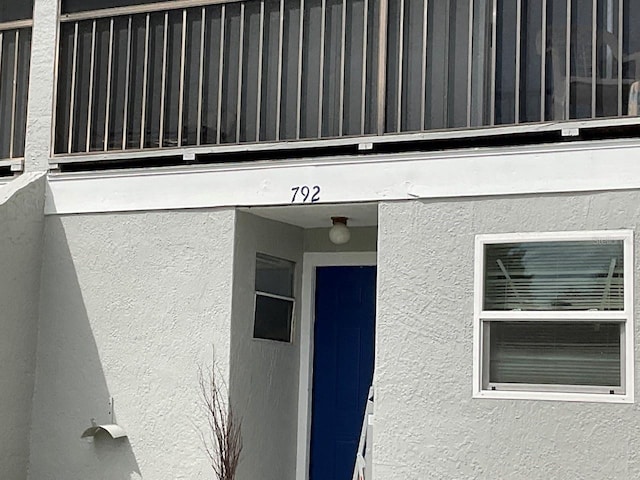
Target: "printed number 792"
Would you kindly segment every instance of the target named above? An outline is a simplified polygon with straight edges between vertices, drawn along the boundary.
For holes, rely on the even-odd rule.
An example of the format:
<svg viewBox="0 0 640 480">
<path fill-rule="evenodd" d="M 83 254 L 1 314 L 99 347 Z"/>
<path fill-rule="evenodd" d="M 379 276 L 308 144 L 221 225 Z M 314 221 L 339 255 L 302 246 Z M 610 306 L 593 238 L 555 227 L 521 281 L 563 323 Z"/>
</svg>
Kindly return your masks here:
<svg viewBox="0 0 640 480">
<path fill-rule="evenodd" d="M 320 201 L 320 193 L 321 189 L 318 185 L 310 187 L 306 185 L 300 186 L 295 186 L 291 188 L 293 195 L 290 203 L 314 203 Z"/>
</svg>

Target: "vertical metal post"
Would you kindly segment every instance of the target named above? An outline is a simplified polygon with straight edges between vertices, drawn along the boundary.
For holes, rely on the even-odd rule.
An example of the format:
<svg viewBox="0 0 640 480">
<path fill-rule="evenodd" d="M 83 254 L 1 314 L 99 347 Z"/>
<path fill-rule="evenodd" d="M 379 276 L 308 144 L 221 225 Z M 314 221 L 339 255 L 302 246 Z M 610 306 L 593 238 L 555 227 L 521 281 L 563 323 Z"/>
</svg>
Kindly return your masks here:
<svg viewBox="0 0 640 480">
<path fill-rule="evenodd" d="M 367 67 L 368 63 L 367 61 L 368 39 L 368 22 L 369 0 L 364 0 L 363 13 L 363 42 L 362 59 L 363 57 L 362 66 L 361 91 L 361 107 L 360 130 L 361 135 L 365 134 L 366 119 L 367 79 Z"/>
<path fill-rule="evenodd" d="M 150 14 L 146 14 L 145 34 L 144 57 L 142 95 L 140 135 L 140 149 L 144 148 L 145 139 L 146 117 L 147 90 L 148 76 L 149 49 L 150 33 Z"/>
<path fill-rule="evenodd" d="M 420 100 L 421 124 L 421 130 L 425 130 L 426 124 L 426 96 L 427 72 L 428 40 L 428 0 L 423 0 L 423 20 L 422 24 L 423 26 L 422 45 L 421 68 L 421 96 Z"/>
<path fill-rule="evenodd" d="M 346 47 L 346 0 L 342 0 L 341 31 L 341 43 L 340 66 L 340 72 L 339 103 L 338 136 L 343 136 L 344 116 L 344 107 L 345 85 L 345 69 L 346 61 L 345 63 Z"/>
<path fill-rule="evenodd" d="M 265 7 L 264 0 L 261 0 L 260 5 L 259 34 L 258 57 L 257 89 L 256 114 L 256 133 L 255 131 L 256 141 L 260 141 L 261 117 L 262 89 L 262 70 L 264 50 L 264 37 Z"/>
<path fill-rule="evenodd" d="M 206 7 L 202 7 L 201 12 L 201 26 L 200 47 L 199 54 L 200 52 L 199 64 L 197 114 L 197 120 L 196 145 L 201 145 L 202 119 L 202 113 L 204 73 L 205 42 L 206 22 Z"/>
<path fill-rule="evenodd" d="M 104 151 L 108 151 L 109 130 L 111 103 L 111 86 L 113 65 L 112 67 L 113 59 L 113 46 L 114 24 L 114 19 L 110 18 L 109 39 L 107 83 L 107 87 L 105 109 L 105 119 L 104 142 L 103 147 Z"/>
<path fill-rule="evenodd" d="M 127 29 L 127 53 L 126 62 L 125 85 L 125 93 L 123 113 L 122 149 L 125 150 L 127 145 L 126 144 L 128 129 L 128 110 L 130 85 L 131 63 L 132 35 L 132 16 L 129 15 Z"/>
<path fill-rule="evenodd" d="M 542 10 L 541 15 L 542 19 L 541 30 L 541 75 L 540 79 L 541 83 L 540 121 L 545 121 L 546 115 L 545 108 L 546 110 L 546 65 L 547 43 L 547 0 L 542 0 Z"/>
<path fill-rule="evenodd" d="M 377 100 L 376 104 L 377 112 L 377 134 L 382 136 L 385 132 L 386 88 L 386 72 L 387 50 L 387 42 L 388 0 L 380 0 L 378 44 Z"/>
<path fill-rule="evenodd" d="M 398 85 L 397 94 L 396 117 L 397 122 L 396 129 L 397 133 L 402 131 L 402 112 L 403 80 L 404 46 L 404 26 L 405 4 L 405 0 L 400 0 L 399 26 L 398 37 Z"/>
<path fill-rule="evenodd" d="M 187 21 L 187 10 L 183 9 L 182 27 L 181 36 L 181 50 L 180 71 L 179 94 L 178 121 L 177 144 L 178 146 L 182 146 L 183 129 L 184 95 L 185 88 L 186 54 Z"/>
<path fill-rule="evenodd" d="M 284 0 L 280 0 L 279 32 L 278 64 L 276 106 L 276 140 L 280 140 L 281 111 L 282 91 L 283 50 L 284 48 L 283 41 L 284 43 Z"/>
<path fill-rule="evenodd" d="M 515 82 L 514 117 L 514 123 L 516 124 L 520 123 L 520 92 L 521 60 L 521 47 L 522 39 L 521 35 L 522 13 L 522 0 L 517 0 L 516 5 L 516 35 Z"/>
<path fill-rule="evenodd" d="M 466 126 L 470 127 L 471 125 L 472 85 L 473 52 L 473 32 L 474 10 L 474 0 L 469 0 L 469 16 L 468 39 L 468 48 L 467 71 L 467 109 Z"/>
<path fill-rule="evenodd" d="M 162 60 L 161 83 L 160 113 L 158 144 L 158 148 L 163 148 L 164 140 L 164 126 L 166 86 L 167 66 L 168 44 L 168 12 L 164 12 L 164 26 L 163 41 Z"/>
<path fill-rule="evenodd" d="M 572 5 L 572 0 L 567 0 L 566 36 L 565 69 L 565 120 L 570 119 L 570 92 L 571 70 L 570 62 L 571 54 L 571 27 Z"/>
<path fill-rule="evenodd" d="M 221 20 L 220 41 L 218 83 L 217 127 L 217 134 L 216 143 L 219 144 L 221 143 L 222 104 L 223 82 L 224 52 L 225 27 L 226 19 L 226 7 L 223 3 L 221 7 Z"/>
<path fill-rule="evenodd" d="M 13 68 L 12 91 L 10 122 L 9 151 L 9 158 L 13 158 L 14 152 L 15 130 L 15 125 L 17 94 L 17 79 L 19 52 L 19 34 L 20 30 L 16 28 L 14 38 L 14 63 Z"/>
<path fill-rule="evenodd" d="M 492 14 L 491 55 L 491 68 L 490 103 L 490 125 L 495 125 L 495 112 L 496 90 L 496 77 L 497 43 L 497 0 L 493 0 Z"/>
<path fill-rule="evenodd" d="M 72 64 L 70 100 L 69 105 L 69 125 L 68 138 L 67 153 L 71 153 L 72 151 L 73 132 L 76 88 L 77 56 L 78 46 L 78 22 L 74 22 L 74 29 L 73 52 Z M 0 43 L 2 40 L 0 37 Z"/>
<path fill-rule="evenodd" d="M 592 26 L 591 39 L 592 43 L 591 62 L 591 117 L 596 118 L 596 93 L 597 71 L 597 0 L 592 0 Z"/>
<path fill-rule="evenodd" d="M 244 54 L 243 50 L 244 44 L 244 35 L 245 13 L 245 2 L 240 2 L 240 22 L 239 45 L 239 58 L 237 90 L 236 120 L 236 142 L 240 143 L 241 123 L 241 112 L 243 69 L 243 58 Z"/>
<path fill-rule="evenodd" d="M 319 84 L 318 107 L 318 122 L 317 137 L 322 138 L 322 127 L 323 105 L 324 70 L 325 43 L 326 15 L 326 0 L 322 0 L 321 13 L 321 25 L 320 48 L 320 53 Z"/>
<path fill-rule="evenodd" d="M 617 57 L 618 90 L 618 116 L 622 116 L 623 112 L 623 97 L 622 93 L 623 87 L 623 36 L 624 15 L 624 0 L 618 0 L 618 34 Z"/>
<path fill-rule="evenodd" d="M 93 108 L 94 86 L 95 53 L 96 33 L 96 20 L 93 20 L 92 25 L 91 50 L 90 57 L 89 87 L 88 90 L 88 112 L 87 119 L 86 142 L 85 151 L 89 153 L 91 145 L 91 136 Z"/>
<path fill-rule="evenodd" d="M 299 34 L 298 55 L 297 87 L 296 114 L 296 139 L 300 139 L 301 131 L 301 112 L 302 104 L 301 106 L 302 92 L 302 77 L 303 55 L 304 31 L 304 14 L 305 4 L 304 0 L 300 0 L 300 16 L 299 20 L 300 24 Z"/>
</svg>

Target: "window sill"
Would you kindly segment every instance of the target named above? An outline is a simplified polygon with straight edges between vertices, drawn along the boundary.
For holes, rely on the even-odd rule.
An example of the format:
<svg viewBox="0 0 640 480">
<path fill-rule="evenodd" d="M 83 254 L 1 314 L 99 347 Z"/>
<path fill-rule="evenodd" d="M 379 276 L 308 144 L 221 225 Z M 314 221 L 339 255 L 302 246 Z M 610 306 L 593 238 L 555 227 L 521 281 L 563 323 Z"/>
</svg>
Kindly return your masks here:
<svg viewBox="0 0 640 480">
<path fill-rule="evenodd" d="M 584 393 L 554 392 L 518 391 L 505 391 L 482 390 L 473 392 L 473 398 L 482 399 L 521 400 L 559 401 L 570 402 L 607 403 L 634 404 L 633 394 L 616 395 L 616 394 Z"/>
</svg>

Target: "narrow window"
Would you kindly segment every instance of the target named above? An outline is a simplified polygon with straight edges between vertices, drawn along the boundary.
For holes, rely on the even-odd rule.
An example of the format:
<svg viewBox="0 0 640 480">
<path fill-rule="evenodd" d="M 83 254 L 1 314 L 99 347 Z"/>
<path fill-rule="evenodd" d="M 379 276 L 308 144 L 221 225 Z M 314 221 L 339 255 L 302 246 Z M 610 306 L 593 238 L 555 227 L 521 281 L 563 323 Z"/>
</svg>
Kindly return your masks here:
<svg viewBox="0 0 640 480">
<path fill-rule="evenodd" d="M 292 324 L 294 305 L 293 288 L 295 264 L 290 261 L 258 253 L 256 257 L 255 294 L 254 338 L 286 342 L 291 342 Z"/>
</svg>

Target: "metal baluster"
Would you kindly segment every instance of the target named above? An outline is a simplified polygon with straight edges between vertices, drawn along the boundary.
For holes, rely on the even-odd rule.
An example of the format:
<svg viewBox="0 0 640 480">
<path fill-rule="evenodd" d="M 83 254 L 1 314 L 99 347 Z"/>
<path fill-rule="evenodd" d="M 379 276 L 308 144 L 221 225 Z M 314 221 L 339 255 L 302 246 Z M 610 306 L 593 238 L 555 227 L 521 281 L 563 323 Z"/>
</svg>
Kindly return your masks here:
<svg viewBox="0 0 640 480">
<path fill-rule="evenodd" d="M 264 41 L 264 0 L 260 1 L 260 12 L 259 35 L 258 62 L 257 87 L 256 123 L 256 141 L 260 141 L 261 110 L 262 94 L 262 72 Z"/>
<path fill-rule="evenodd" d="M 107 86 L 105 109 L 105 121 L 104 140 L 103 147 L 104 151 L 108 151 L 109 129 L 111 102 L 111 84 L 113 56 L 113 41 L 114 19 L 110 18 L 109 38 L 108 61 Z"/>
<path fill-rule="evenodd" d="M 297 87 L 296 126 L 296 139 L 300 139 L 301 131 L 301 112 L 302 82 L 303 51 L 304 33 L 304 11 L 305 5 L 304 0 L 300 0 L 300 25 L 299 34 L 298 57 Z"/>
<path fill-rule="evenodd" d="M 623 34 L 624 16 L 623 18 L 624 10 L 624 4 L 623 0 L 619 0 L 618 5 L 618 37 L 617 54 L 618 62 L 617 60 L 618 80 L 618 115 L 621 116 L 623 115 L 623 67 Z"/>
<path fill-rule="evenodd" d="M 497 0 L 493 0 L 492 15 L 492 32 L 491 39 L 492 37 L 491 60 L 491 88 L 490 103 L 490 125 L 495 125 L 495 111 L 496 89 L 496 66 L 497 44 Z"/>
<path fill-rule="evenodd" d="M 542 0 L 542 6 L 541 45 L 541 101 L 540 105 L 541 111 L 540 121 L 545 121 L 546 115 L 545 108 L 546 110 L 546 67 L 547 33 L 546 22 L 547 24 L 547 0 Z"/>
<path fill-rule="evenodd" d="M 182 147 L 183 125 L 184 99 L 185 83 L 186 46 L 187 28 L 187 10 L 183 9 L 182 27 L 181 50 L 180 76 L 179 89 L 178 127 L 177 138 L 177 145 Z"/>
<path fill-rule="evenodd" d="M 467 109 L 466 116 L 467 120 L 466 123 L 467 127 L 471 127 L 471 115 L 472 93 L 472 79 L 473 57 L 473 32 L 474 10 L 474 0 L 469 0 L 469 16 L 468 39 L 468 48 L 467 71 Z"/>
<path fill-rule="evenodd" d="M 17 77 L 19 53 L 19 29 L 16 28 L 14 38 L 14 62 L 13 69 L 12 92 L 10 123 L 9 152 L 9 158 L 13 158 L 14 154 L 15 128 L 16 107 L 17 97 Z"/>
<path fill-rule="evenodd" d="M 202 6 L 201 13 L 201 27 L 200 50 L 198 86 L 197 122 L 197 134 L 196 144 L 201 146 L 202 120 L 203 87 L 204 77 L 205 37 L 206 25 L 206 8 Z"/>
<path fill-rule="evenodd" d="M 397 102 L 396 109 L 397 121 L 396 132 L 402 132 L 402 106 L 403 84 L 404 39 L 404 24 L 405 4 L 405 0 L 400 0 L 399 28 L 398 45 L 399 43 L 398 52 L 398 79 Z"/>
<path fill-rule="evenodd" d="M 591 69 L 591 118 L 596 118 L 596 99 L 597 91 L 596 87 L 597 79 L 597 7 L 597 0 L 592 0 L 592 36 Z"/>
<path fill-rule="evenodd" d="M 521 34 L 522 12 L 522 0 L 517 0 L 516 7 L 516 54 L 515 77 L 514 122 L 516 124 L 520 123 L 520 92 L 521 46 L 522 39 Z"/>
<path fill-rule="evenodd" d="M 125 95 L 123 113 L 122 150 L 126 150 L 127 130 L 128 123 L 127 120 L 128 115 L 129 93 L 130 89 L 129 86 L 130 82 L 131 66 L 132 33 L 132 17 L 129 15 L 127 29 L 127 53 L 126 62 L 125 85 Z"/>
<path fill-rule="evenodd" d="M 162 61 L 161 86 L 160 111 L 159 133 L 158 137 L 158 147 L 163 149 L 164 139 L 164 117 L 166 89 L 167 63 L 168 39 L 168 12 L 164 12 L 164 25 L 163 40 Z"/>
<path fill-rule="evenodd" d="M 368 22 L 369 0 L 364 0 L 363 13 L 363 47 L 362 54 L 363 58 L 362 67 L 361 90 L 362 90 L 361 101 L 360 135 L 365 135 L 366 115 L 366 106 L 367 76 L 367 63 L 368 35 Z"/>
<path fill-rule="evenodd" d="M 77 70 L 77 61 L 78 39 L 78 22 L 74 22 L 74 31 L 73 50 L 71 86 L 69 110 L 69 125 L 68 138 L 67 153 L 71 153 L 72 149 L 73 133 L 74 121 L 75 99 L 76 74 Z"/>
<path fill-rule="evenodd" d="M 426 124 L 426 98 L 427 94 L 426 90 L 427 80 L 427 72 L 428 40 L 428 0 L 423 0 L 423 33 L 422 37 L 421 78 L 421 97 L 420 101 L 421 109 L 421 130 L 425 130 Z"/>
<path fill-rule="evenodd" d="M 150 15 L 146 14 L 145 37 L 144 59 L 143 76 L 143 85 L 142 104 L 140 136 L 140 149 L 144 149 L 146 122 L 146 110 L 147 94 L 148 72 L 149 53 L 150 29 Z"/>
<path fill-rule="evenodd" d="M 342 12 L 341 23 L 342 29 L 341 46 L 340 69 L 339 107 L 338 130 L 338 136 L 343 136 L 344 116 L 344 107 L 345 85 L 345 65 L 346 43 L 346 0 L 343 0 L 342 7 Z"/>
<path fill-rule="evenodd" d="M 239 44 L 239 59 L 237 89 L 236 123 L 236 142 L 239 143 L 241 138 L 240 136 L 241 130 L 241 112 L 242 90 L 243 62 L 244 33 L 245 15 L 245 4 L 243 1 L 240 5 L 240 21 Z"/>
<path fill-rule="evenodd" d="M 318 117 L 318 124 L 317 137 L 322 138 L 322 125 L 323 103 L 324 72 L 325 40 L 326 4 L 326 0 L 322 0 L 321 15 L 321 27 L 320 50 L 320 61 L 319 84 Z"/>
<path fill-rule="evenodd" d="M 90 57 L 89 87 L 88 92 L 88 114 L 87 119 L 86 142 L 85 151 L 89 153 L 91 146 L 92 122 L 93 108 L 94 86 L 95 53 L 96 43 L 96 20 L 93 20 L 92 25 L 91 50 Z"/>
<path fill-rule="evenodd" d="M 277 83 L 276 119 L 276 140 L 280 140 L 281 109 L 282 93 L 283 55 L 284 43 L 284 0 L 280 0 L 279 34 L 279 49 Z"/>
<path fill-rule="evenodd" d="M 567 0 L 566 34 L 565 71 L 565 120 L 570 119 L 570 90 L 571 72 L 570 65 L 571 43 L 571 16 L 572 2 L 571 0 Z"/>
<path fill-rule="evenodd" d="M 224 43 L 226 15 L 226 6 L 223 4 L 221 8 L 221 25 L 220 40 L 219 63 L 218 93 L 217 120 L 217 136 L 216 143 L 219 144 L 221 143 L 222 102 L 223 82 L 224 52 Z"/>
<path fill-rule="evenodd" d="M 378 84 L 377 91 L 377 132 L 379 136 L 385 134 L 386 86 L 386 68 L 387 46 L 387 32 L 388 10 L 388 0 L 380 0 L 379 23 L 379 29 L 378 36 L 379 40 L 378 51 L 378 65 L 377 80 Z"/>
</svg>

